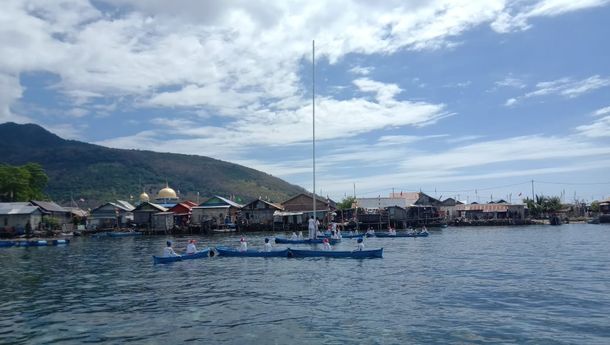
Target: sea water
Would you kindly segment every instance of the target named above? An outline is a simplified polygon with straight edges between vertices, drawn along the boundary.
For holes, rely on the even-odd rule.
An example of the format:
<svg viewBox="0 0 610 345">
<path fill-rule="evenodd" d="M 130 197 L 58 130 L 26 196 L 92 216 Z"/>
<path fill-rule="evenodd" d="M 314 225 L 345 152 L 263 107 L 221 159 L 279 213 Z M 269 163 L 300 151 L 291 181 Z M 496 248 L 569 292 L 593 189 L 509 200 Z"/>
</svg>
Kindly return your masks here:
<svg viewBox="0 0 610 345">
<path fill-rule="evenodd" d="M 478 227 L 432 230 L 428 238 L 365 238 L 366 248 L 384 247 L 384 258 L 363 260 L 316 258 L 210 258 L 153 266 L 152 254 L 160 255 L 167 239 L 172 239 L 178 251 L 185 248 L 189 238 L 196 238 L 198 247 L 221 245 L 237 247 L 240 235 L 190 236 L 176 237 L 76 238 L 66 247 L 0 248 L 0 343 L 45 344 L 120 343 L 151 344 L 211 343 L 222 344 L 472 344 L 495 343 L 538 344 L 610 344 L 610 225 L 569 224 L 560 226 Z M 250 248 L 262 248 L 265 237 L 288 236 L 283 233 L 245 234 Z M 356 247 L 356 239 L 345 239 L 334 249 L 351 250 Z"/>
</svg>

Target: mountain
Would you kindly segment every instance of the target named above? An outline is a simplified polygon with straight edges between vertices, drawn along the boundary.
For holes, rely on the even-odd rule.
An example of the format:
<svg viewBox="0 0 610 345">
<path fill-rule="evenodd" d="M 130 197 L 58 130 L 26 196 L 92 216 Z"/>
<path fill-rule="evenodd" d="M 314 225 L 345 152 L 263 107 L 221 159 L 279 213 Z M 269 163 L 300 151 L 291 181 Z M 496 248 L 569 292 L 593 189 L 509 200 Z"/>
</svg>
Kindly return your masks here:
<svg viewBox="0 0 610 345">
<path fill-rule="evenodd" d="M 25 124 L 5 123 L 0 125 L 0 163 L 19 165 L 34 162 L 41 164 L 49 177 L 49 183 L 45 192 L 55 201 L 66 203 L 72 198 L 76 200 L 85 199 L 87 206 L 91 207 L 103 202 L 117 199 L 130 200 L 130 195 L 135 202 L 143 189 L 153 198 L 166 182 L 185 199 L 196 200 L 198 191 L 202 199 L 213 195 L 236 196 L 244 202 L 260 197 L 266 197 L 275 202 L 281 202 L 296 194 L 304 192 L 302 188 L 265 173 L 239 165 L 202 156 L 166 153 L 138 150 L 115 149 L 72 140 L 65 140 L 35 124 Z"/>
</svg>

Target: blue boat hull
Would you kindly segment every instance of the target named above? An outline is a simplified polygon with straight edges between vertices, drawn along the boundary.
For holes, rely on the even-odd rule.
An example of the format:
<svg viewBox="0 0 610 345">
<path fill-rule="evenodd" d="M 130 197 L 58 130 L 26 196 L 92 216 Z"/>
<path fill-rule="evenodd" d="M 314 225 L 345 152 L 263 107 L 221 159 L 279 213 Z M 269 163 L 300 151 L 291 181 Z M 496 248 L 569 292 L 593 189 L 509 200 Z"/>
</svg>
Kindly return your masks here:
<svg viewBox="0 0 610 345">
<path fill-rule="evenodd" d="M 46 241 L 48 240 L 26 241 L 16 241 L 14 242 L 14 246 L 23 247 L 32 247 L 47 246 L 51 246 L 66 245 L 70 243 L 70 239 L 62 239 L 60 240 L 52 240 Z"/>
<path fill-rule="evenodd" d="M 278 244 L 322 244 L 324 240 L 320 238 L 314 239 L 293 240 L 289 239 L 275 238 L 275 243 Z M 334 245 L 340 242 L 342 240 L 338 239 L 329 239 L 329 244 Z"/>
<path fill-rule="evenodd" d="M 366 235 L 364 233 L 363 234 L 347 235 L 343 235 L 342 233 L 342 238 L 362 238 Z"/>
<path fill-rule="evenodd" d="M 239 257 L 288 257 L 288 249 L 282 250 L 278 250 L 269 252 L 259 251 L 250 250 L 242 252 L 231 248 L 216 247 L 216 250 L 220 256 Z"/>
<path fill-rule="evenodd" d="M 354 251 L 326 251 L 306 250 L 290 249 L 289 247 L 289 257 L 319 257 L 342 258 L 352 258 L 356 259 L 373 258 L 382 258 L 383 252 L 383 248 L 370 250 Z"/>
<path fill-rule="evenodd" d="M 415 234 L 403 233 L 398 233 L 394 235 L 390 235 L 389 233 L 377 233 L 376 232 L 375 237 L 384 238 L 406 237 L 426 237 L 430 234 L 426 233 L 419 233 Z"/>
<path fill-rule="evenodd" d="M 210 256 L 210 250 L 211 249 L 207 248 L 194 254 L 189 255 L 185 255 L 174 257 L 165 257 L 153 256 L 153 260 L 154 264 L 162 264 L 188 260 L 198 259 L 205 258 L 209 256 Z"/>
<path fill-rule="evenodd" d="M 11 241 L 0 241 L 0 247 L 11 247 L 15 245 L 15 242 Z"/>
</svg>

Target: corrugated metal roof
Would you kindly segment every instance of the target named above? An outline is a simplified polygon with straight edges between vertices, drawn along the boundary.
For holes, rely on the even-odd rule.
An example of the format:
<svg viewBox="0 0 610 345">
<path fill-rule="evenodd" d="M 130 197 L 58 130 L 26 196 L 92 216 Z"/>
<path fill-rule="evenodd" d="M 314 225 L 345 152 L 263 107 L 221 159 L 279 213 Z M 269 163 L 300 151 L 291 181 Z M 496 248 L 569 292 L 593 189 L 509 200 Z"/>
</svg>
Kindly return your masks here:
<svg viewBox="0 0 610 345">
<path fill-rule="evenodd" d="M 44 201 L 38 201 L 32 200 L 31 203 L 35 205 L 40 207 L 42 210 L 50 212 L 69 212 L 69 211 L 55 203 L 51 201 L 50 202 Z"/>
<path fill-rule="evenodd" d="M 0 214 L 4 215 L 19 214 L 30 214 L 40 209 L 39 207 L 30 205 L 31 204 L 19 202 L 17 203 L 0 203 Z"/>
<path fill-rule="evenodd" d="M 136 207 L 134 206 L 128 202 L 123 200 L 118 200 L 117 199 L 116 204 L 120 205 L 119 207 L 123 208 L 126 211 L 132 211 Z"/>
<path fill-rule="evenodd" d="M 357 203 L 358 207 L 368 209 L 376 209 L 389 207 L 393 206 L 406 207 L 412 205 L 408 203 L 408 199 L 404 198 L 358 198 Z"/>
</svg>

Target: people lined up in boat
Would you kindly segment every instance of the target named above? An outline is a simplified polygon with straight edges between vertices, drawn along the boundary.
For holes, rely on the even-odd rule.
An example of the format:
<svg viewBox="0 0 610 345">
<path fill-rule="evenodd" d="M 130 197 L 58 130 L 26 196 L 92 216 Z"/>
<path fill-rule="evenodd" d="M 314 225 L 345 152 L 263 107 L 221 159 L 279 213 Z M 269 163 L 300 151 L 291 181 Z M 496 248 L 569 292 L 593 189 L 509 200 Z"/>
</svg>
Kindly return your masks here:
<svg viewBox="0 0 610 345">
<path fill-rule="evenodd" d="M 171 241 L 167 241 L 166 244 L 166 246 L 163 251 L 163 257 L 175 257 L 180 256 L 180 255 L 176 253 L 172 247 L 172 243 Z"/>
<path fill-rule="evenodd" d="M 303 239 L 303 235 L 302 231 L 299 231 L 298 235 L 298 239 Z"/>
<path fill-rule="evenodd" d="M 331 231 L 331 238 L 335 239 L 339 239 L 339 237 L 336 231 L 332 230 L 334 231 Z"/>
<path fill-rule="evenodd" d="M 369 227 L 366 233 L 368 235 L 374 235 L 375 233 L 374 229 L 371 227 Z"/>
<path fill-rule="evenodd" d="M 357 246 L 356 250 L 360 251 L 364 250 L 364 242 L 362 238 L 359 238 L 357 241 Z"/>
<path fill-rule="evenodd" d="M 298 238 L 297 234 L 294 232 L 293 231 L 291 238 L 289 239 L 293 240 L 297 240 Z"/>
<path fill-rule="evenodd" d="M 420 233 L 423 234 L 427 234 L 428 232 L 426 227 L 424 224 L 424 227 L 423 225 Z"/>
<path fill-rule="evenodd" d="M 272 246 L 270 242 L 269 238 L 265 238 L 264 241 L 265 242 L 264 247 L 264 251 L 267 252 L 271 252 L 272 250 Z"/>
<path fill-rule="evenodd" d="M 390 226 L 388 230 L 389 235 L 391 236 L 395 236 L 396 234 L 396 230 L 392 227 Z"/>
<path fill-rule="evenodd" d="M 323 241 L 323 250 L 327 251 L 332 250 L 332 247 L 331 246 L 328 238 L 324 238 Z"/>
<path fill-rule="evenodd" d="M 242 237 L 240 240 L 240 246 L 239 251 L 243 252 L 246 251 L 247 251 L 247 243 L 245 239 L 245 238 Z"/>
<path fill-rule="evenodd" d="M 186 248 L 186 254 L 189 255 L 195 254 L 197 251 L 195 243 L 196 242 L 194 239 L 190 239 L 188 244 Z"/>
</svg>

